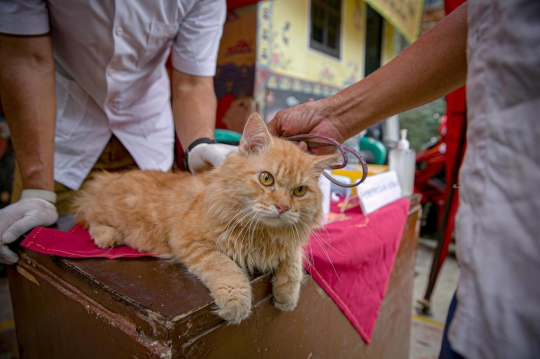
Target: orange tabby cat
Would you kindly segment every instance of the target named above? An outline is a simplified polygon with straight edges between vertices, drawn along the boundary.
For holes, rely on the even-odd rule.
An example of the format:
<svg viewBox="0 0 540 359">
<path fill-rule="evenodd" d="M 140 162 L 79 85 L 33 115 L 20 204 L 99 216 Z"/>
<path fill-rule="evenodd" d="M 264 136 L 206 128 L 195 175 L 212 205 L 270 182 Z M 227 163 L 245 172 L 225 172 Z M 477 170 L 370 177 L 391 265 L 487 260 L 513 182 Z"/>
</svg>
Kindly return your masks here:
<svg viewBox="0 0 540 359">
<path fill-rule="evenodd" d="M 238 152 L 229 156 L 220 167 L 201 175 L 178 174 L 149 171 L 134 171 L 121 174 L 102 173 L 86 186 L 75 200 L 73 207 L 77 220 L 89 228 L 89 233 L 97 245 L 102 248 L 126 244 L 141 251 L 178 259 L 209 288 L 217 306 L 217 315 L 233 323 L 238 323 L 250 315 L 252 294 L 247 274 L 255 271 L 272 272 L 274 303 L 277 308 L 287 311 L 295 309 L 299 296 L 300 283 L 303 276 L 302 263 L 302 246 L 306 244 L 312 228 L 318 225 L 322 212 L 322 195 L 318 186 L 318 177 L 333 161 L 336 156 L 316 157 L 303 152 L 294 144 L 270 135 L 263 120 L 256 114 L 252 114 L 246 124 Z"/>
</svg>

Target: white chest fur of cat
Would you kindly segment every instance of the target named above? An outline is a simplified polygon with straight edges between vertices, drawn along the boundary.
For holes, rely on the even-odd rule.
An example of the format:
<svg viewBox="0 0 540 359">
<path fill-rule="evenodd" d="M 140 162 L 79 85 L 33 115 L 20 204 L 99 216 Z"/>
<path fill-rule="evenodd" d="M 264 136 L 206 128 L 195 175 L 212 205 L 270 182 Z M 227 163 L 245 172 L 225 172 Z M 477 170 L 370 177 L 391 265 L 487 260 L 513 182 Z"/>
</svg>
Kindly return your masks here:
<svg viewBox="0 0 540 359">
<path fill-rule="evenodd" d="M 256 271 L 272 273 L 274 303 L 277 308 L 286 311 L 294 309 L 298 301 L 303 273 L 303 246 L 307 244 L 310 233 L 320 224 L 322 195 L 318 186 L 319 175 L 335 160 L 336 156 L 315 156 L 302 152 L 295 144 L 271 136 L 259 115 L 252 114 L 246 124 L 238 151 L 228 157 L 220 167 L 200 175 L 166 173 L 153 171 L 134 171 L 123 173 L 102 173 L 82 188 L 72 207 L 78 222 L 87 227 L 96 244 L 102 248 L 126 244 L 141 251 L 180 261 L 208 287 L 217 307 L 215 314 L 232 323 L 238 323 L 250 315 L 252 297 L 248 274 Z"/>
</svg>

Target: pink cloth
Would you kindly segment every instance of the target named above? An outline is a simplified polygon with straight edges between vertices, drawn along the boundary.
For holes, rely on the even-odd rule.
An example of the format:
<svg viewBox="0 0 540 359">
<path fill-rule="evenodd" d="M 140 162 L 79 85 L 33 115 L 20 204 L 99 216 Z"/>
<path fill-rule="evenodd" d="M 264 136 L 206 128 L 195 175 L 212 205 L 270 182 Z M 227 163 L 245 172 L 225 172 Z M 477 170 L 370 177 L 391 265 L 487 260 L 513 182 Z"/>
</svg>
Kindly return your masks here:
<svg viewBox="0 0 540 359">
<path fill-rule="evenodd" d="M 87 230 L 79 225 L 74 225 L 68 232 L 42 227 L 37 227 L 29 233 L 29 235 L 22 241 L 21 246 L 25 247 L 40 253 L 60 256 L 70 258 L 106 258 L 110 259 L 121 258 L 134 258 L 146 256 L 153 256 L 150 254 L 142 253 L 128 246 L 122 246 L 104 249 L 98 247 L 91 238 Z"/>
<path fill-rule="evenodd" d="M 332 211 L 325 229 L 311 236 L 309 245 L 305 249 L 308 261 L 305 266 L 314 279 L 328 294 L 340 308 L 363 339 L 369 344 L 382 302 L 385 295 L 408 214 L 409 204 L 408 199 L 400 199 L 364 217 L 359 207 L 348 209 L 344 214 L 340 214 L 336 202 L 332 206 Z M 111 259 L 118 258 L 131 258 L 151 256 L 126 246 L 104 249 L 97 247 L 84 227 L 77 225 L 67 232 L 40 227 L 35 228 L 20 245 L 40 253 L 72 258 L 98 257 Z"/>
<path fill-rule="evenodd" d="M 386 292 L 407 219 L 410 202 L 406 199 L 400 199 L 366 216 L 362 214 L 358 206 L 343 213 L 348 217 L 325 225 L 326 231 L 318 231 L 319 239 L 312 235 L 310 244 L 305 250 L 308 262 L 305 267 L 316 281 L 335 302 L 365 341 L 369 344 L 380 308 Z M 338 212 L 337 206 L 333 204 L 332 212 Z"/>
</svg>

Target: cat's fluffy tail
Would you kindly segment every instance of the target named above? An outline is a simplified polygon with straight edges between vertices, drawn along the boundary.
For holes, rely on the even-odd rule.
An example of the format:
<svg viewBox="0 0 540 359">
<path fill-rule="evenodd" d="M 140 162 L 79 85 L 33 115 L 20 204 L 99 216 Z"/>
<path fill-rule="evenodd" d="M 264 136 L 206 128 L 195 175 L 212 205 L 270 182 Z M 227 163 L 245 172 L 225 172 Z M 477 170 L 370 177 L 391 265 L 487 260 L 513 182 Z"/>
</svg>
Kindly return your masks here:
<svg viewBox="0 0 540 359">
<path fill-rule="evenodd" d="M 117 179 L 121 175 L 118 173 L 111 173 L 104 171 L 98 174 L 92 179 L 83 185 L 82 187 L 71 201 L 70 212 L 74 214 L 75 220 L 83 226 L 88 227 L 88 222 L 91 221 L 91 211 L 90 209 L 94 207 L 95 201 L 104 188 Z"/>
</svg>

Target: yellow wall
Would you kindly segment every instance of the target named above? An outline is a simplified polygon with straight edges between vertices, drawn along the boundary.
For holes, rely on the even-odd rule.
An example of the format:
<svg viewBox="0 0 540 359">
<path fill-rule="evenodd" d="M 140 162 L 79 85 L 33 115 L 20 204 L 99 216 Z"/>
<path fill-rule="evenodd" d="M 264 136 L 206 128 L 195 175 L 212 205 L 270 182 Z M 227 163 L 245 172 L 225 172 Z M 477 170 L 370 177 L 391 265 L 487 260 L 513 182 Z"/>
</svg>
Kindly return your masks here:
<svg viewBox="0 0 540 359">
<path fill-rule="evenodd" d="M 395 30 L 390 23 L 384 20 L 383 26 L 382 37 L 382 41 L 381 48 L 382 46 L 381 62 L 381 66 L 386 64 L 396 56 L 395 49 L 393 45 L 393 41 L 395 32 Z"/>
<path fill-rule="evenodd" d="M 268 69 L 272 72 L 292 77 L 328 85 L 338 88 L 344 88 L 360 80 L 364 74 L 365 26 L 365 3 L 360 0 L 343 0 L 342 7 L 341 50 L 339 59 L 309 48 L 310 22 L 310 0 L 277 0 L 272 2 L 270 58 Z M 384 21 L 383 38 L 382 64 L 386 63 L 396 56 L 392 44 L 394 29 L 388 22 Z"/>
<path fill-rule="evenodd" d="M 365 23 L 364 13 L 365 5 L 361 0 L 344 0 L 342 4 L 341 53 L 340 60 L 309 48 L 310 18 L 310 0 L 277 0 L 273 2 L 272 17 L 272 27 L 271 60 L 269 71 L 311 81 L 330 85 L 341 88 L 351 81 L 358 81 L 363 74 L 364 42 L 363 28 Z"/>
<path fill-rule="evenodd" d="M 310 48 L 309 44 L 310 30 L 310 8 L 311 0 L 277 0 L 259 2 L 257 10 L 257 50 L 254 97 L 261 112 L 267 116 L 272 116 L 274 112 L 291 105 L 282 102 L 289 92 L 300 102 L 329 96 L 361 80 L 364 76 L 366 5 L 362 0 L 342 0 L 342 7 L 340 57 L 339 59 Z M 394 46 L 395 30 L 389 23 L 384 20 L 383 31 L 381 65 L 391 60 L 396 55 Z"/>
</svg>

